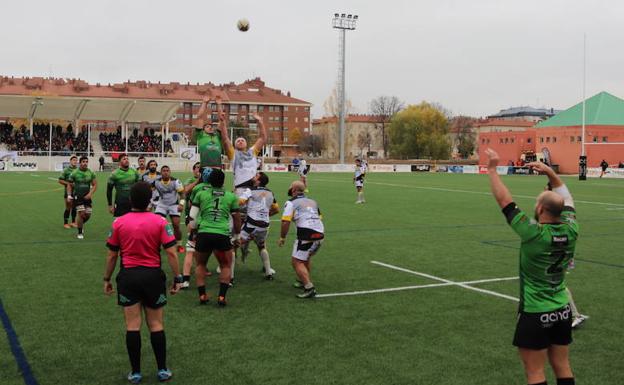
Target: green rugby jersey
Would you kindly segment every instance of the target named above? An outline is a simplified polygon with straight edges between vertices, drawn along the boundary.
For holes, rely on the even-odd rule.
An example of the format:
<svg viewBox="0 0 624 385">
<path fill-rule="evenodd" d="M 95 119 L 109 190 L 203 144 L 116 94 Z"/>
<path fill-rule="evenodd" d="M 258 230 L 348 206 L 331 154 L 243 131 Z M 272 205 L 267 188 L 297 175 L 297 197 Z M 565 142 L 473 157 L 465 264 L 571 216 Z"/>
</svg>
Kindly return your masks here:
<svg viewBox="0 0 624 385">
<path fill-rule="evenodd" d="M 565 206 L 561 216 L 561 223 L 547 223 L 541 224 L 529 217 L 513 203 L 502 209 L 512 229 L 521 237 L 519 268 L 520 274 L 520 312 L 535 313 L 549 312 L 565 306 L 569 301 L 566 291 L 565 277 L 568 266 L 574 255 L 575 247 L 579 229 L 577 222 L 574 207 Z"/>
<path fill-rule="evenodd" d="M 96 174 L 89 169 L 83 170 L 78 168 L 70 174 L 68 181 L 73 183 L 73 193 L 77 198 L 81 198 L 88 194 L 91 188 L 92 183 L 96 178 Z"/>
<path fill-rule="evenodd" d="M 108 180 L 108 185 L 114 187 L 116 191 L 115 196 L 115 203 L 128 203 L 130 198 L 130 190 L 133 184 L 139 181 L 139 174 L 136 169 L 130 168 L 126 170 L 119 168 L 112 172 Z"/>
<path fill-rule="evenodd" d="M 205 233 L 220 234 L 230 236 L 230 214 L 239 210 L 238 199 L 234 193 L 228 191 L 224 191 L 223 188 L 209 188 L 198 191 L 195 195 L 193 201 L 193 205 L 200 208 L 199 216 L 196 220 L 198 224 L 197 227 L 199 233 Z"/>
<path fill-rule="evenodd" d="M 69 177 L 74 171 L 78 169 L 78 167 L 76 166 L 72 167 L 71 165 L 63 170 L 61 175 L 59 176 L 59 180 L 68 181 Z M 67 186 L 64 186 L 64 193 L 67 194 Z"/>
<path fill-rule="evenodd" d="M 211 134 L 206 133 L 203 129 L 196 129 L 195 133 L 197 146 L 200 157 L 200 163 L 201 167 L 222 167 L 222 162 L 221 155 L 223 152 L 223 147 L 220 135 L 217 131 Z"/>
</svg>

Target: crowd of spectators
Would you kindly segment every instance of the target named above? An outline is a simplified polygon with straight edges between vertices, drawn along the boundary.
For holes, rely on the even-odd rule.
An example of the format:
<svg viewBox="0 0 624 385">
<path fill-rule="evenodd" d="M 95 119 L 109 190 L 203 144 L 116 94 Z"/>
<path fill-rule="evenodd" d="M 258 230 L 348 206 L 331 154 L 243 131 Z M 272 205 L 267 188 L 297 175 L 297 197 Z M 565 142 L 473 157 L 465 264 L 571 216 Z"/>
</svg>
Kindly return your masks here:
<svg viewBox="0 0 624 385">
<path fill-rule="evenodd" d="M 50 124 L 33 123 L 33 134 L 30 136 L 30 131 L 24 124 L 17 129 L 10 123 L 0 123 L 0 143 L 6 144 L 7 150 L 14 151 L 19 151 L 26 155 L 36 155 L 46 153 L 50 151 L 49 145 L 50 139 Z M 86 154 L 88 149 L 88 135 L 86 126 L 82 127 L 79 133 L 75 135 L 72 125 L 70 124 L 64 128 L 60 125 L 52 126 L 52 152 L 56 155 Z M 90 154 L 93 155 L 93 149 Z"/>
<path fill-rule="evenodd" d="M 141 133 L 136 127 L 128 138 L 128 153 L 139 154 L 160 153 L 162 149 L 162 136 L 155 133 L 154 129 L 145 128 Z M 105 152 L 124 152 L 126 149 L 125 137 L 123 137 L 121 127 L 118 127 L 116 132 L 108 133 L 103 132 L 99 134 L 100 143 Z M 168 138 L 164 144 L 165 153 L 174 153 L 171 142 Z"/>
</svg>

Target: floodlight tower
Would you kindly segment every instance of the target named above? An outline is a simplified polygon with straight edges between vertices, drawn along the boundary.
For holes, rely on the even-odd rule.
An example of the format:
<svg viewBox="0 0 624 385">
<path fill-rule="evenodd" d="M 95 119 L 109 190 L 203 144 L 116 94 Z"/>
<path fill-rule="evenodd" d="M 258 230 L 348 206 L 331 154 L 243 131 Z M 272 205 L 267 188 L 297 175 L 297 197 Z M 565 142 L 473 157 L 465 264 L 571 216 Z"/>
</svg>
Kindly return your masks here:
<svg viewBox="0 0 624 385">
<path fill-rule="evenodd" d="M 339 30 L 339 67 L 337 84 L 338 82 L 338 99 L 340 104 L 339 115 L 339 135 L 340 157 L 340 163 L 344 164 L 345 140 L 345 63 L 346 41 L 346 30 L 355 30 L 358 17 L 357 15 L 335 13 L 332 22 L 332 27 Z"/>
</svg>

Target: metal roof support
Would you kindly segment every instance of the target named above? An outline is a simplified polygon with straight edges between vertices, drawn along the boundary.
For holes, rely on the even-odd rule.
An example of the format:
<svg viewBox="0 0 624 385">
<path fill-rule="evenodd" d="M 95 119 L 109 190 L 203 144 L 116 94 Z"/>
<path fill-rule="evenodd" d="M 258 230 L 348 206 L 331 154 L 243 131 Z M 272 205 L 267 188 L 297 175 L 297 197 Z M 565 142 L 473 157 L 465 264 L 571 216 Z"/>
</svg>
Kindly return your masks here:
<svg viewBox="0 0 624 385">
<path fill-rule="evenodd" d="M 120 121 L 124 122 L 128 119 L 127 118 L 132 111 L 134 107 L 136 104 L 136 100 L 132 101 L 130 101 L 122 110 L 122 112 L 119 119 Z"/>
<path fill-rule="evenodd" d="M 171 107 L 171 108 L 167 110 L 161 121 L 162 123 L 171 121 L 173 113 L 177 111 L 180 107 L 180 104 L 178 104 Z"/>
</svg>

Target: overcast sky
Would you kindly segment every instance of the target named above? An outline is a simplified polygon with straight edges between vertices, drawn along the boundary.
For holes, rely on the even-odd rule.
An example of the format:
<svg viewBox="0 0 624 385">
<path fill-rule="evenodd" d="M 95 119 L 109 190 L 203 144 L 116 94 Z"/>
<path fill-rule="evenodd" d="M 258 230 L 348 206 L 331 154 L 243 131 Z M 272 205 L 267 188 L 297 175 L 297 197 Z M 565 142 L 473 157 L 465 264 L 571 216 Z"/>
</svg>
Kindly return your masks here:
<svg viewBox="0 0 624 385">
<path fill-rule="evenodd" d="M 624 1 L 534 0 L 513 1 L 501 0 L 389 0 L 379 1 L 331 0 L 165 1 L 157 0 L 55 1 L 12 1 L 2 3 L 0 75 L 79 77 L 95 84 L 129 80 L 212 82 L 241 82 L 256 75 L 262 77 L 268 86 L 292 92 L 293 96 L 314 103 L 314 117 L 323 115 L 322 105 L 336 83 L 338 56 L 338 32 L 330 27 L 334 11 L 358 14 L 360 18 L 356 31 L 347 32 L 347 95 L 358 113 L 367 113 L 369 101 L 378 95 L 395 95 L 408 104 L 430 101 L 440 103 L 455 114 L 484 116 L 511 106 L 528 105 L 539 107 L 567 108 L 580 100 L 582 95 L 583 32 L 587 33 L 587 96 L 604 90 L 624 98 Z M 252 28 L 244 34 L 236 29 L 236 20 L 248 18 Z"/>
</svg>

